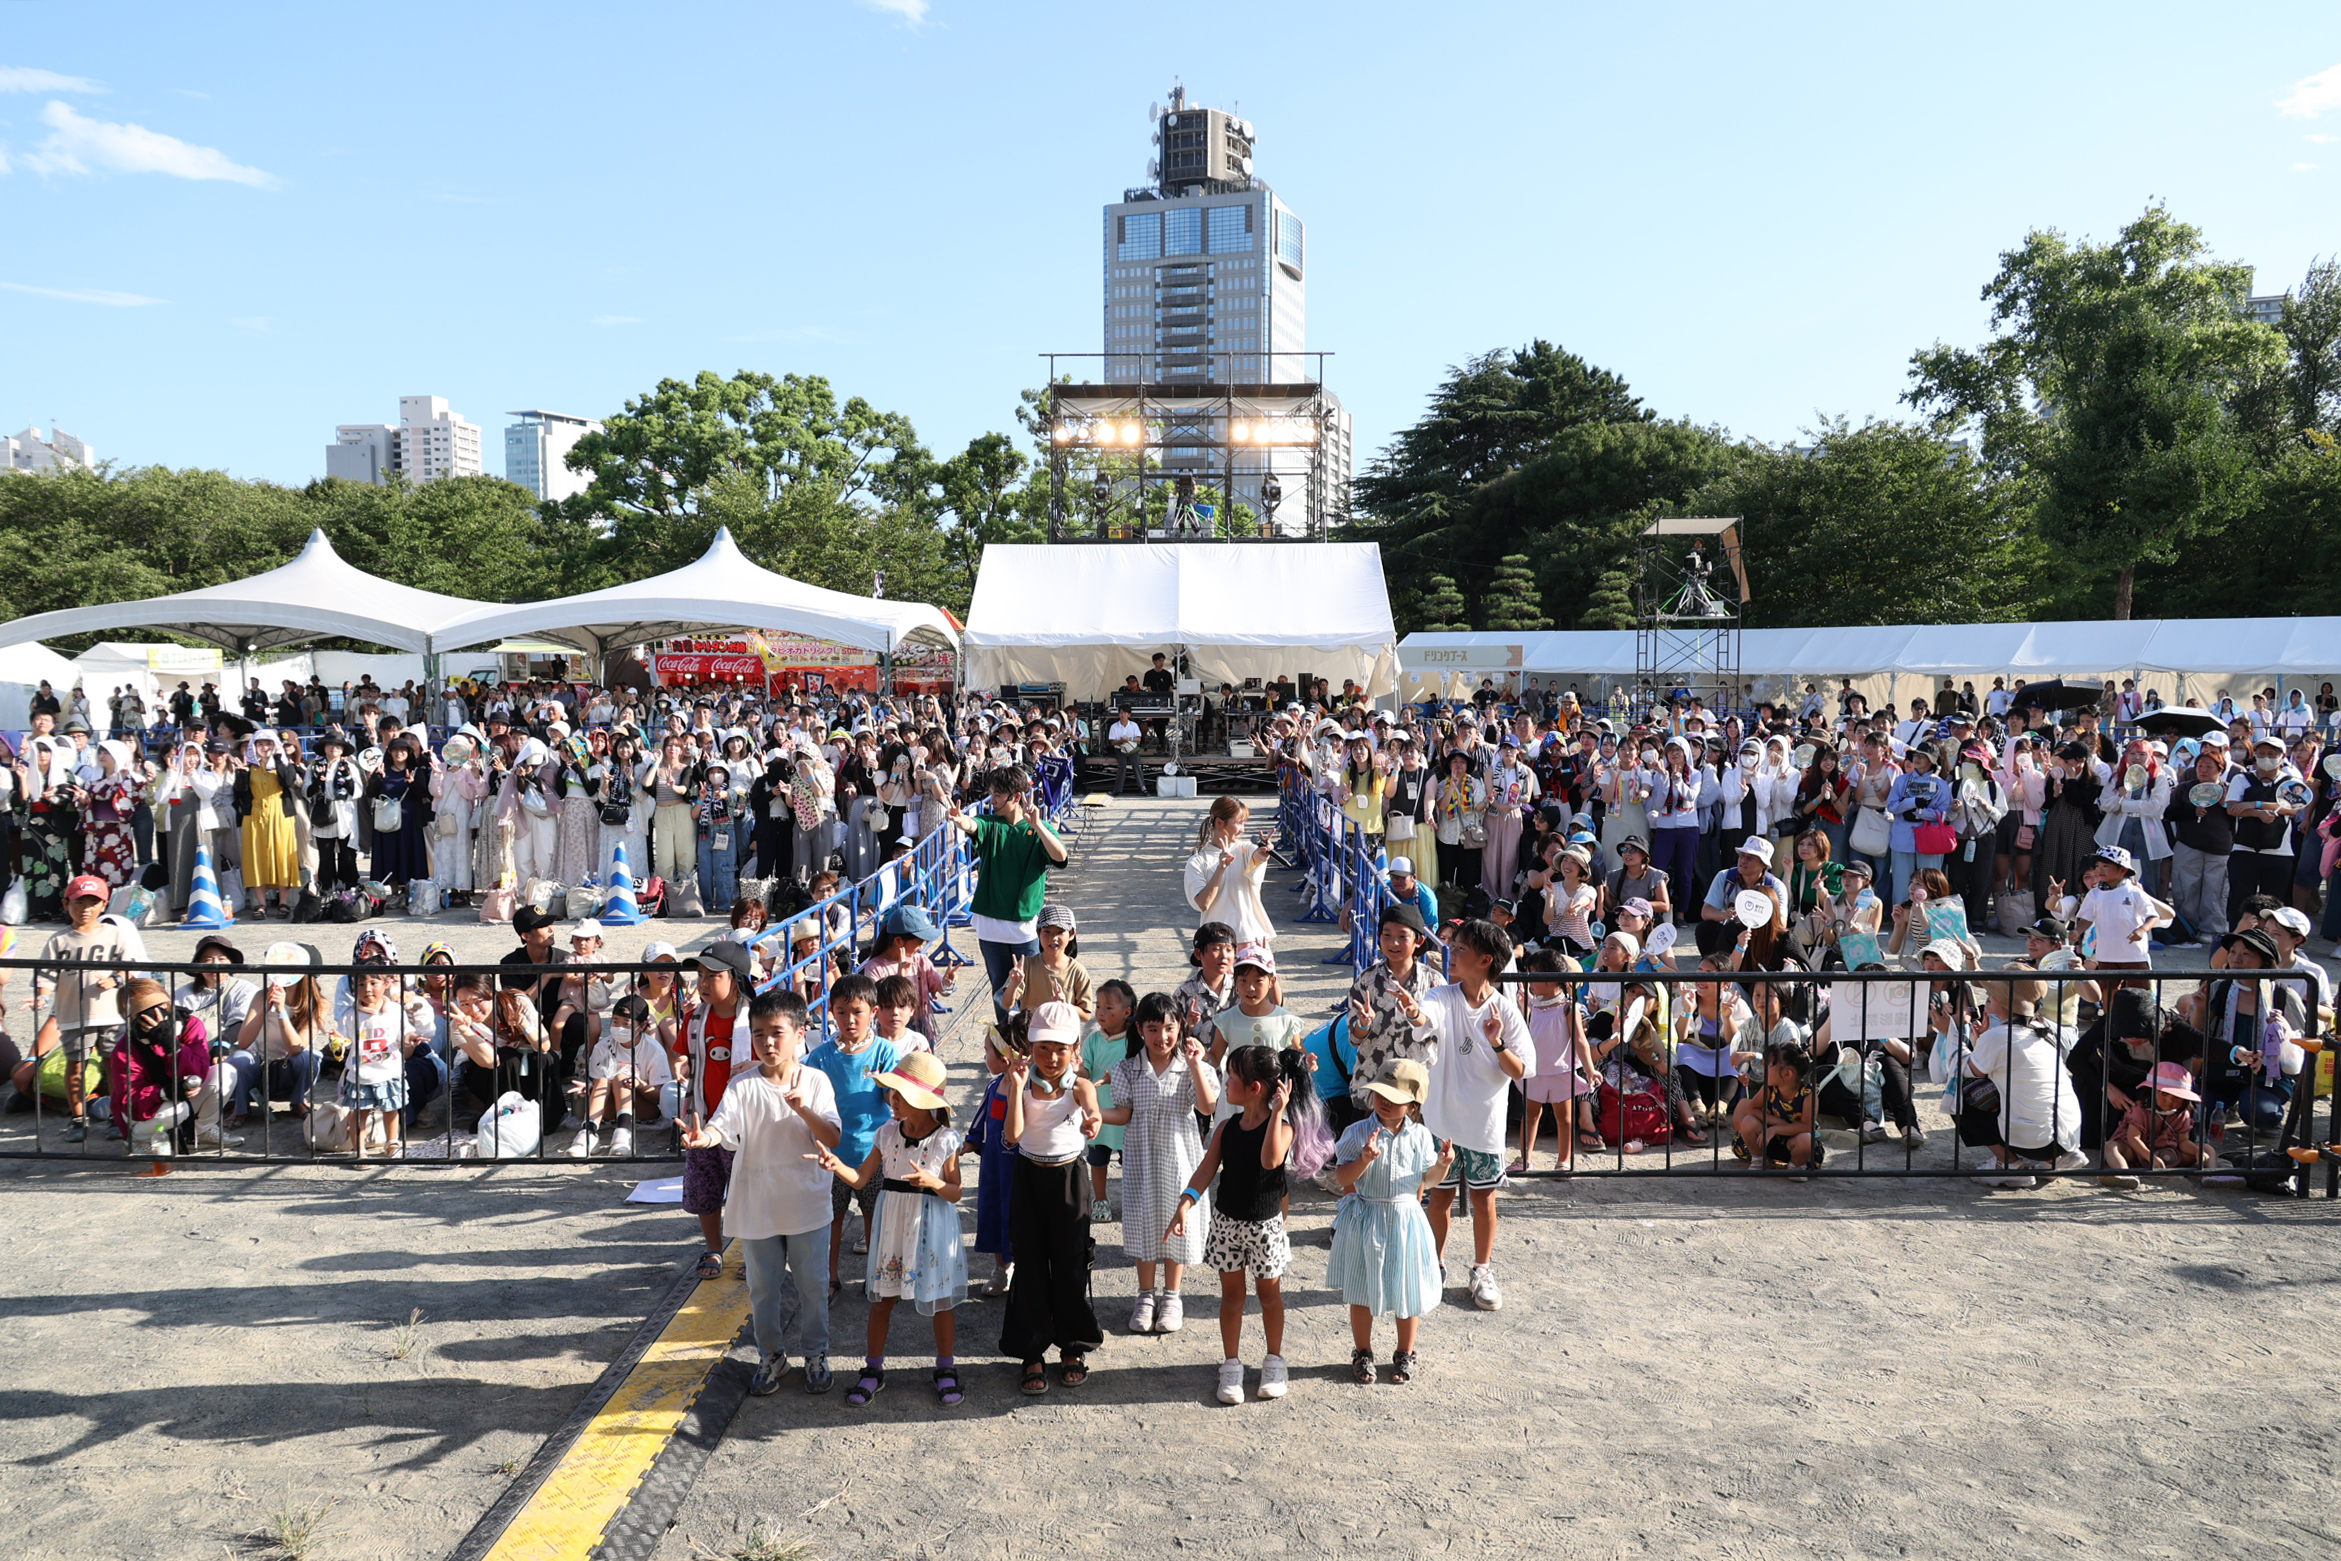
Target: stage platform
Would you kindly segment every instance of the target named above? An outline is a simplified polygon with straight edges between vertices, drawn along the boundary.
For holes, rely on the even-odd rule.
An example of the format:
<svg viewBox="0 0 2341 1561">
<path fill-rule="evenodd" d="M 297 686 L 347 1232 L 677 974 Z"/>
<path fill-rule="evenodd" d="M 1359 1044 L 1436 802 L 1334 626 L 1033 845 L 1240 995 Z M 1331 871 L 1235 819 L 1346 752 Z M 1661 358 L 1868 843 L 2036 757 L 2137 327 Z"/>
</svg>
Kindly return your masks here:
<svg viewBox="0 0 2341 1561">
<path fill-rule="evenodd" d="M 1274 794 L 1279 788 L 1276 762 L 1266 757 L 1233 757 L 1223 752 L 1179 755 L 1179 773 L 1196 778 L 1198 794 L 1205 796 Z M 1119 770 L 1115 757 L 1109 755 L 1102 759 L 1092 756 L 1082 761 L 1078 790 L 1084 794 L 1114 789 Z M 1137 755 L 1146 795 L 1154 796 L 1157 780 L 1169 759 L 1164 755 L 1148 752 Z"/>
</svg>

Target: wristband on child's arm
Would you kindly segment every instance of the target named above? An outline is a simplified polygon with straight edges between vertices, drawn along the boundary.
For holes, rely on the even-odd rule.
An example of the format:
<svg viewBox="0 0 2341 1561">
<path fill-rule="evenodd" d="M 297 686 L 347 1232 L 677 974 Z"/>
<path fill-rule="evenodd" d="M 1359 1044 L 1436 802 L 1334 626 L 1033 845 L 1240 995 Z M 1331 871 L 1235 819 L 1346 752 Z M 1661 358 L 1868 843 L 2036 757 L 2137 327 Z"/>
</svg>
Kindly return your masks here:
<svg viewBox="0 0 2341 1561">
<path fill-rule="evenodd" d="M 1190 1187 L 1182 1190 L 1180 1200 L 1181 1206 L 1190 1201 L 1199 1201 L 1201 1194 L 1195 1189 Z"/>
</svg>

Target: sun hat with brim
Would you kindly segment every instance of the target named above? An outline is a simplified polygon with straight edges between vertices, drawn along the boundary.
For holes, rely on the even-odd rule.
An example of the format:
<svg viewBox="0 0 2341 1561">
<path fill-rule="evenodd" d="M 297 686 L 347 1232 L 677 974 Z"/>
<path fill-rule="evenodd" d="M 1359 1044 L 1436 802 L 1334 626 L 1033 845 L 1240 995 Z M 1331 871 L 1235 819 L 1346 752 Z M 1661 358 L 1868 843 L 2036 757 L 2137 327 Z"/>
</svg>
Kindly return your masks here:
<svg viewBox="0 0 2341 1561">
<path fill-rule="evenodd" d="M 216 949 L 227 955 L 230 964 L 238 966 L 245 964 L 245 955 L 222 934 L 212 933 L 199 940 L 191 957 L 199 962 L 207 951 Z"/>
<path fill-rule="evenodd" d="M 2118 846 L 2106 846 L 2098 849 L 2094 854 L 2093 859 L 2134 874 L 2137 870 L 2135 859 L 2128 850 Z"/>
<path fill-rule="evenodd" d="M 1771 842 L 1757 836 L 1750 836 L 1737 847 L 1736 855 L 1757 857 L 1769 866 L 1773 860 L 1773 846 Z"/>
<path fill-rule="evenodd" d="M 2230 951 L 2240 948 L 2254 953 L 2272 965 L 2280 961 L 2281 956 L 2273 940 L 2262 930 L 2255 928 L 2227 934 L 2221 941 L 2221 949 Z"/>
<path fill-rule="evenodd" d="M 944 1064 L 932 1052 L 914 1051 L 903 1056 L 893 1070 L 871 1074 L 872 1082 L 897 1091 L 910 1106 L 933 1111 L 945 1104 L 944 1088 L 947 1076 Z"/>
<path fill-rule="evenodd" d="M 2019 977 L 2011 979 L 1994 979 L 1990 987 L 2002 998 L 2005 1009 L 2011 1017 L 2028 1017 L 2035 1013 L 2047 994 L 2048 982 L 2037 977 Z"/>
<path fill-rule="evenodd" d="M 2189 1101 L 2198 1101 L 2202 1098 L 2193 1087 L 2193 1078 L 2184 1064 L 2177 1062 L 2163 1062 L 2157 1064 L 2146 1082 L 2146 1087 L 2160 1093 L 2167 1093 Z"/>
<path fill-rule="evenodd" d="M 1411 1059 L 1399 1058 L 1388 1061 L 1366 1087 L 1369 1093 L 1399 1104 L 1422 1104 L 1427 1097 L 1428 1075 L 1423 1065 Z"/>
<path fill-rule="evenodd" d="M 1934 954 L 1954 971 L 1965 971 L 1968 966 L 1968 954 L 1966 949 L 1956 941 L 1946 938 L 1937 938 L 1926 944 L 1921 951 L 1921 955 Z"/>
</svg>

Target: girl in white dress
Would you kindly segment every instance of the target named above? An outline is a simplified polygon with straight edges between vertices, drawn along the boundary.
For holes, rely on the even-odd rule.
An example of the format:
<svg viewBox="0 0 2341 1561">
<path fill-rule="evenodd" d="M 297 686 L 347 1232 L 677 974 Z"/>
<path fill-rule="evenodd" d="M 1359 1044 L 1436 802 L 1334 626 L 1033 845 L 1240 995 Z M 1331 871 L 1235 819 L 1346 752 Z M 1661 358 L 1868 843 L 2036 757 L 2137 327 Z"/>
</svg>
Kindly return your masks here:
<svg viewBox="0 0 2341 1561">
<path fill-rule="evenodd" d="M 1134 1024 L 1144 1047 L 1111 1071 L 1113 1105 L 1101 1114 L 1104 1123 L 1127 1126 L 1122 1142 L 1124 1245 L 1137 1267 L 1138 1297 L 1129 1325 L 1131 1333 L 1175 1332 L 1183 1326 L 1183 1269 L 1201 1260 L 1209 1228 L 1209 1210 L 1198 1206 L 1181 1237 L 1164 1235 L 1185 1186 L 1201 1162 L 1203 1148 L 1196 1115 L 1217 1110 L 1220 1083 L 1196 1036 L 1182 1037 L 1175 1000 L 1155 992 L 1139 1001 Z M 1154 1286 L 1158 1261 L 1163 1269 L 1163 1288 Z"/>
<path fill-rule="evenodd" d="M 872 1152 L 859 1168 L 850 1167 L 818 1144 L 813 1159 L 857 1191 L 877 1181 L 882 1187 L 870 1226 L 866 1295 L 870 1303 L 865 1366 L 844 1400 L 851 1407 L 865 1406 L 883 1388 L 885 1351 L 891 1317 L 898 1301 L 908 1298 L 933 1324 L 936 1352 L 934 1387 L 943 1405 L 957 1405 L 963 1398 L 955 1369 L 955 1306 L 967 1296 L 967 1272 L 958 1219 L 962 1188 L 958 1162 L 961 1136 L 949 1126 L 944 1064 L 929 1051 L 904 1056 L 894 1070 L 870 1075 L 884 1089 L 893 1120 L 879 1129 Z"/>
</svg>

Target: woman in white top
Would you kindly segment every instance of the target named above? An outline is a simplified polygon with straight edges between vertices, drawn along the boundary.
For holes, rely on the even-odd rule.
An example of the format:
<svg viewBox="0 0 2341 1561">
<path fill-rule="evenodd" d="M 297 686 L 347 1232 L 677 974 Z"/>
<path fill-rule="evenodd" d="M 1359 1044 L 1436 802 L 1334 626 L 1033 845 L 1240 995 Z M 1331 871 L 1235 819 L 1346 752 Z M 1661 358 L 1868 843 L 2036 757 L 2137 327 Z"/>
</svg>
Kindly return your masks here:
<svg viewBox="0 0 2341 1561">
<path fill-rule="evenodd" d="M 1266 841 L 1248 839 L 1242 834 L 1249 817 L 1248 807 L 1235 797 L 1218 797 L 1199 833 L 1196 849 L 1187 860 L 1184 872 L 1185 896 L 1198 914 L 1199 924 L 1219 921 L 1235 929 L 1237 944 L 1270 943 L 1276 934 L 1259 895 L 1270 858 Z"/>
<path fill-rule="evenodd" d="M 233 858 L 222 859 L 223 842 L 236 837 L 233 827 L 223 828 L 220 817 L 221 793 L 232 778 L 210 766 L 199 743 L 182 742 L 150 785 L 150 807 L 165 821 L 170 849 L 172 908 L 183 913 L 191 896 L 198 843 L 208 844 L 215 878 L 235 863 Z"/>
</svg>

